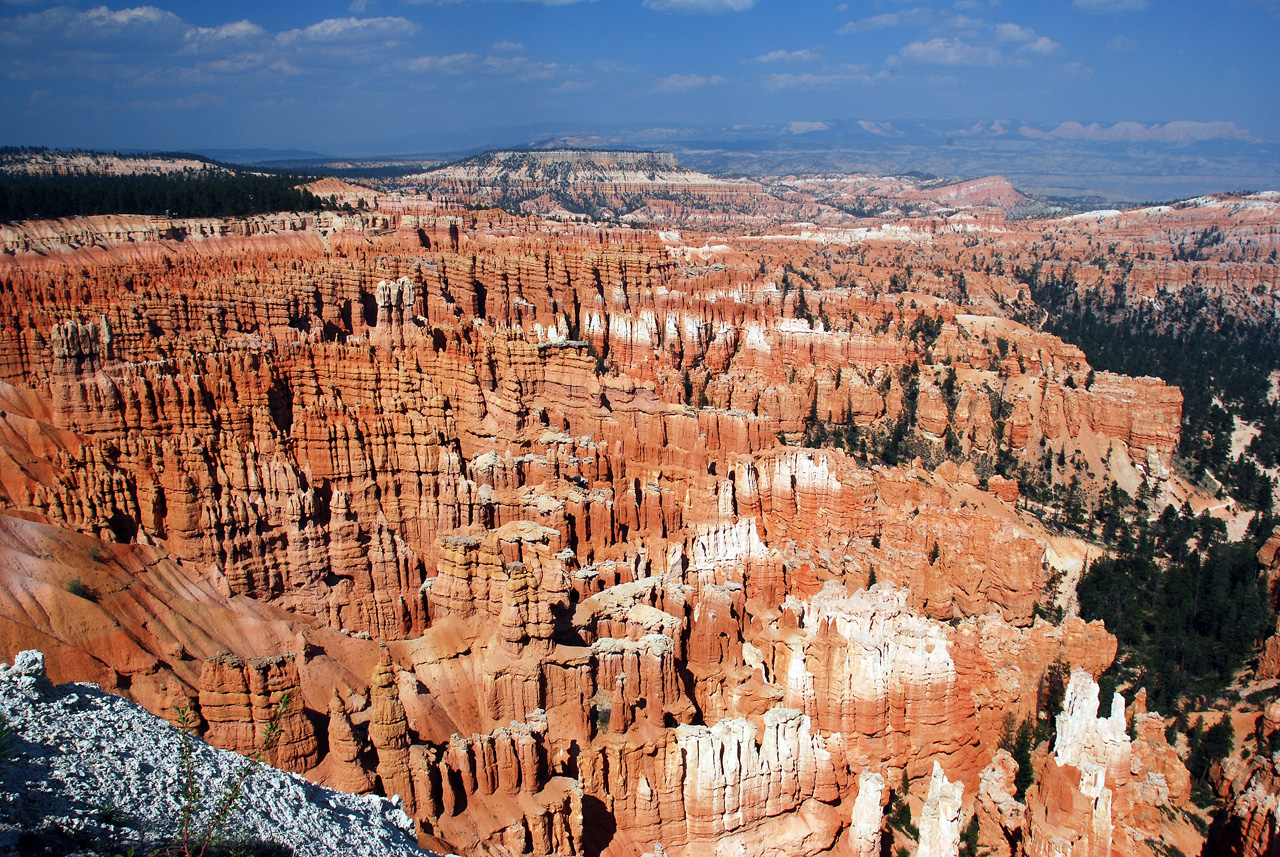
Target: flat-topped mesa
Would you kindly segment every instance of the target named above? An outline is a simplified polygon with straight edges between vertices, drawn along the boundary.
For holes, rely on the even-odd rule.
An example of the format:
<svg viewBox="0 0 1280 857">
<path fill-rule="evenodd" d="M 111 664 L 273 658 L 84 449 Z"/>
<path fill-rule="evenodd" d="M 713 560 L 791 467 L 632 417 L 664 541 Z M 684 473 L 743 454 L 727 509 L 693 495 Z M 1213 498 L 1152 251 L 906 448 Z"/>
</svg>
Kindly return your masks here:
<svg viewBox="0 0 1280 857">
<path fill-rule="evenodd" d="M 675 154 L 657 151 L 609 150 L 589 149 L 548 149 L 544 150 L 517 150 L 493 151 L 477 157 L 473 161 L 506 164 L 514 161 L 535 164 L 543 168 L 560 164 L 597 166 L 630 169 L 648 169 L 677 170 L 681 168 Z"/>
<path fill-rule="evenodd" d="M 94 265 L 113 265 L 125 260 L 150 262 L 182 253 L 205 255 L 214 263 L 223 252 L 259 252 L 267 254 L 295 251 L 324 252 L 326 232 L 344 230 L 358 234 L 367 227 L 391 227 L 393 219 L 384 214 L 368 213 L 348 215 L 324 211 L 313 213 L 280 212 L 233 219 L 209 218 L 174 218 L 159 216 L 115 214 L 0 224 L 0 270 L 14 265 L 12 257 L 20 254 L 27 257 L 33 267 L 59 267 L 69 261 Z"/>
<path fill-rule="evenodd" d="M 605 200 L 606 204 L 623 206 L 635 194 L 660 196 L 681 193 L 709 201 L 742 200 L 760 191 L 759 183 L 719 179 L 681 167 L 673 154 L 658 152 L 555 149 L 522 151 L 493 151 L 398 180 L 400 184 L 426 189 L 434 193 L 464 197 L 471 200 L 527 203 L 529 199 L 564 194 L 585 199 Z M 554 211 L 552 204 L 535 203 L 535 210 Z"/>
<path fill-rule="evenodd" d="M 151 154 L 133 155 L 100 152 L 48 149 L 42 149 L 9 151 L 0 156 L 0 173 L 52 176 L 116 176 L 157 175 L 199 172 L 214 174 L 229 173 L 228 168 L 204 159 L 192 156 Z"/>
</svg>

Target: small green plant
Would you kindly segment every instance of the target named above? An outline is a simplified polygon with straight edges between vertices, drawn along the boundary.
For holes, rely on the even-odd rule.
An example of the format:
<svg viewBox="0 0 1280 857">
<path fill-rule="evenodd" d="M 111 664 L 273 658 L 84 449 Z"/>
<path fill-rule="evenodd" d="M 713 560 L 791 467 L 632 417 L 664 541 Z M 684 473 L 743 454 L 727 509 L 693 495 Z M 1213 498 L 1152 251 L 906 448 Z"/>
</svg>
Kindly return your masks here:
<svg viewBox="0 0 1280 857">
<path fill-rule="evenodd" d="M 904 768 L 900 787 L 892 795 L 886 821 L 890 828 L 896 829 L 915 840 L 919 839 L 919 831 L 913 820 L 908 800 L 909 783 L 906 771 Z"/>
<path fill-rule="evenodd" d="M 128 815 L 126 811 L 118 805 L 112 797 L 108 797 L 105 801 L 100 804 L 97 809 L 97 813 L 99 820 L 108 825 L 116 827 L 124 826 L 128 819 Z"/>
<path fill-rule="evenodd" d="M 1007 712 L 1004 722 L 999 746 L 1011 753 L 1019 768 L 1015 777 L 1015 799 L 1021 802 L 1025 799 L 1026 792 L 1034 780 L 1034 772 L 1032 766 L 1032 752 L 1035 746 L 1035 728 L 1031 717 L 1026 718 L 1019 724 L 1013 712 Z"/>
<path fill-rule="evenodd" d="M 70 594 L 79 598 L 91 601 L 96 601 L 96 596 L 92 589 L 85 584 L 79 577 L 70 580 L 66 585 L 66 591 Z"/>
<path fill-rule="evenodd" d="M 0 764 L 5 764 L 14 753 L 16 745 L 16 731 L 4 715 L 0 712 Z"/>
<path fill-rule="evenodd" d="M 611 705 L 607 703 L 599 703 L 592 707 L 592 712 L 596 734 L 603 734 L 608 731 L 609 725 L 611 719 L 612 709 Z"/>
<path fill-rule="evenodd" d="M 206 796 L 197 779 L 194 760 L 194 717 L 190 709 L 184 706 L 178 710 L 179 727 L 182 734 L 180 773 L 182 782 L 181 801 L 178 830 L 175 839 L 167 853 L 176 857 L 201 857 L 222 850 L 221 834 L 243 792 L 244 787 L 250 776 L 264 764 L 267 756 L 278 743 L 282 733 L 282 722 L 289 709 L 290 701 L 289 694 L 285 693 L 281 697 L 265 726 L 261 742 L 255 755 L 247 759 L 225 785 L 209 810 L 201 809 Z"/>
<path fill-rule="evenodd" d="M 975 812 L 970 818 L 961 835 L 961 841 L 959 851 L 960 857 L 978 857 L 980 828 L 977 814 Z"/>
</svg>

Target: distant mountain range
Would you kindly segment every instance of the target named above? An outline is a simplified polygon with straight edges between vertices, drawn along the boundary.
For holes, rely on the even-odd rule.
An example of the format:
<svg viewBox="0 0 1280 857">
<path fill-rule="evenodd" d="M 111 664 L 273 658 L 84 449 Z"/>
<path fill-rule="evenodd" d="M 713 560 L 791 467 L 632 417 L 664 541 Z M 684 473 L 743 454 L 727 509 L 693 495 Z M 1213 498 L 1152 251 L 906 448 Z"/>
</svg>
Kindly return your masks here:
<svg viewBox="0 0 1280 857">
<path fill-rule="evenodd" d="M 1256 139 L 1230 123 L 1172 123 L 1148 126 L 1130 122 L 1109 126 L 1068 123 L 1045 125 L 998 121 L 978 122 L 966 127 L 917 123 L 811 122 L 783 125 L 681 130 L 651 129 L 608 135 L 548 137 L 534 145 L 662 148 L 678 155 L 683 165 L 711 173 L 754 177 L 792 173 L 925 174 L 964 180 L 992 174 L 1004 175 L 1021 189 L 1057 196 L 1098 196 L 1117 201 L 1164 200 L 1226 190 L 1280 188 L 1280 145 Z"/>
<path fill-rule="evenodd" d="M 991 119 L 969 123 L 860 121 L 796 121 L 782 125 L 594 128 L 576 129 L 554 126 L 490 129 L 465 137 L 430 139 L 391 138 L 363 140 L 345 152 L 328 154 L 300 148 L 192 149 L 196 154 L 227 163 L 290 169 L 322 169 L 354 177 L 406 173 L 498 148 L 570 148 L 655 150 L 675 153 L 682 166 L 719 176 L 759 178 L 792 174 L 865 173 L 883 175 L 916 175 L 962 181 L 995 174 L 1006 176 L 1017 188 L 1050 197 L 1096 197 L 1114 202 L 1160 201 L 1223 191 L 1280 189 L 1280 146 L 1227 122 L 1196 122 L 1089 124 L 1071 121 L 1047 124 Z"/>
<path fill-rule="evenodd" d="M 311 150 L 292 149 L 248 148 L 243 149 L 231 148 L 211 149 L 198 148 L 189 150 L 194 153 L 220 162 L 255 166 L 295 161 L 310 162 L 328 159 L 332 156 Z"/>
</svg>

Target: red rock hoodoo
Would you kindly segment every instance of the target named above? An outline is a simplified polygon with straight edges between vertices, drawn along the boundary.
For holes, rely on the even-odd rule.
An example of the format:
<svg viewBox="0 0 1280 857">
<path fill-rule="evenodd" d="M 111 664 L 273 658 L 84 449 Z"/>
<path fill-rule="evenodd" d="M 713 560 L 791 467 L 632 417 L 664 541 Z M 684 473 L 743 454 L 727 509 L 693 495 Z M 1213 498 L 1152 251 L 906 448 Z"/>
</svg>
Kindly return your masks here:
<svg viewBox="0 0 1280 857">
<path fill-rule="evenodd" d="M 11 227 L 0 262 L 0 506 L 0 635 L 6 652 L 44 648 L 54 680 L 91 679 L 172 719 L 187 706 L 212 744 L 251 753 L 282 694 L 293 700 L 273 762 L 344 790 L 398 795 L 428 844 L 466 855 L 880 854 L 890 793 L 917 809 L 920 853 L 953 853 L 971 816 L 993 854 L 1156 854 L 1166 817 L 1187 803 L 1188 779 L 1155 714 L 1098 718 L 1096 677 L 1113 662 L 1117 642 L 1099 623 L 1038 618 L 1054 602 L 1071 552 L 1028 511 L 1017 482 L 995 474 L 998 459 L 1042 468 L 1055 484 L 1167 477 L 1181 422 L 1181 393 L 1157 380 L 1091 371 L 1080 349 L 1003 316 L 993 295 L 1018 288 L 1013 279 L 974 270 L 963 312 L 931 272 L 904 289 L 885 289 L 903 246 L 863 235 L 836 246 L 808 239 L 658 234 L 473 211 L 410 212 L 404 199 L 376 199 L 378 212 L 164 226 L 141 217 Z M 998 747 L 1006 717 L 1036 717 L 1042 678 L 1056 661 L 1075 667 L 1054 750 L 1040 753 L 1026 801 L 1014 800 L 1015 761 Z M 921 240 L 921 255 L 988 252 L 941 228 Z M 755 190 L 673 174 L 695 192 L 732 200 Z M 1017 203 L 1006 186 L 974 183 L 950 198 Z M 1238 798 L 1241 830 L 1272 826 L 1274 811 Z M 94 597 L 67 590 L 75 577 Z"/>
</svg>

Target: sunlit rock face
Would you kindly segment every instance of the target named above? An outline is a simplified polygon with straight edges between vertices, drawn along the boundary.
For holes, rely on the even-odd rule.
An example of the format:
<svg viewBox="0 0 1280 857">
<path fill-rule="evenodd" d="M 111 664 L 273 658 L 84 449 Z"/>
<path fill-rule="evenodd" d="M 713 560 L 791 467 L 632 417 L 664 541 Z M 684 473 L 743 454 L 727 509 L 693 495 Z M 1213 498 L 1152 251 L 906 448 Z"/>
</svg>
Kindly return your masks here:
<svg viewBox="0 0 1280 857">
<path fill-rule="evenodd" d="M 1123 698 L 1115 693 L 1109 717 L 1099 717 L 1099 687 L 1085 671 L 1073 671 L 1057 726 L 1055 748 L 1043 761 L 1038 780 L 1027 793 L 1025 830 L 1028 854 L 1091 854 L 1134 853 L 1158 837 L 1162 824 L 1161 809 L 1184 805 L 1190 794 L 1190 775 L 1164 737 L 1165 720 L 1157 714 L 1135 712 L 1133 725 L 1137 738 L 1130 739 Z"/>
<path fill-rule="evenodd" d="M 1062 454 L 1050 477 L 1160 472 L 1178 441 L 1182 395 L 1158 381 L 1091 372 L 1079 349 L 999 315 L 995 301 L 960 306 L 925 291 L 889 295 L 885 245 L 827 249 L 733 235 L 702 259 L 653 232 L 526 220 L 495 212 L 377 212 L 345 221 L 309 216 L 190 228 L 181 241 L 138 219 L 23 227 L 0 258 L 0 555 L 0 635 L 8 655 L 38 645 L 55 680 L 91 679 L 173 721 L 186 710 L 213 744 L 253 753 L 273 704 L 293 700 L 274 763 L 340 789 L 396 795 L 433 849 L 469 855 L 881 853 L 885 806 L 906 772 L 924 854 L 955 854 L 963 827 L 976 812 L 983 842 L 1038 854 L 1103 853 L 1159 836 L 1163 808 L 1186 804 L 1186 776 L 1156 720 L 1098 719 L 1095 678 L 1115 658 L 1116 642 L 1099 623 L 1034 618 L 1061 576 L 1047 530 L 1019 508 L 1019 484 L 991 470 L 999 454 L 1030 464 Z M 1075 667 L 1056 747 L 1036 757 L 1038 785 L 1019 803 L 999 737 L 1007 716 L 1034 717 L 1045 672 L 1058 659 Z M 877 449 L 911 413 L 896 467 L 859 455 L 859 439 Z M 727 200 L 751 189 L 698 186 Z M 801 270 L 811 316 L 796 311 Z M 818 428 L 843 442 L 816 449 Z"/>
<path fill-rule="evenodd" d="M 952 783 L 948 781 L 939 763 L 935 762 L 925 803 L 921 814 L 919 828 L 920 833 L 918 854 L 927 857 L 949 857 L 958 853 L 960 844 L 960 815 L 964 790 L 963 783 Z"/>
</svg>

